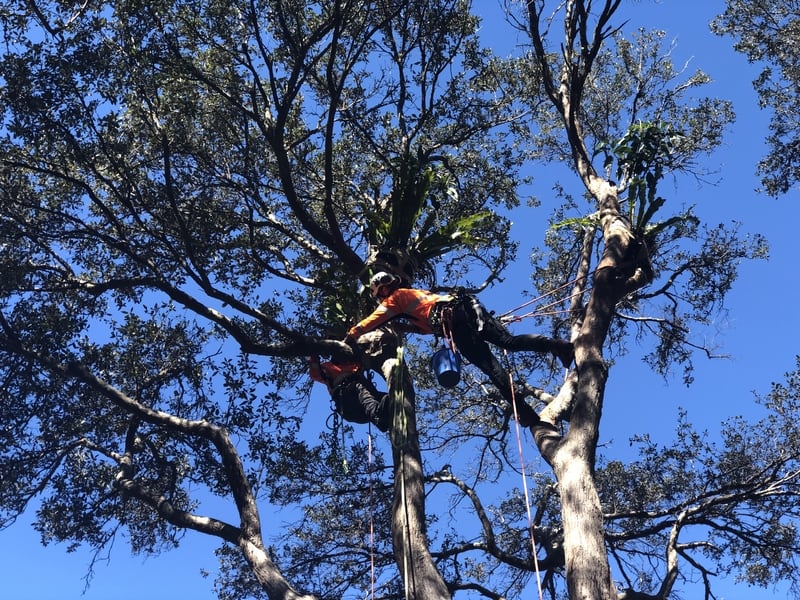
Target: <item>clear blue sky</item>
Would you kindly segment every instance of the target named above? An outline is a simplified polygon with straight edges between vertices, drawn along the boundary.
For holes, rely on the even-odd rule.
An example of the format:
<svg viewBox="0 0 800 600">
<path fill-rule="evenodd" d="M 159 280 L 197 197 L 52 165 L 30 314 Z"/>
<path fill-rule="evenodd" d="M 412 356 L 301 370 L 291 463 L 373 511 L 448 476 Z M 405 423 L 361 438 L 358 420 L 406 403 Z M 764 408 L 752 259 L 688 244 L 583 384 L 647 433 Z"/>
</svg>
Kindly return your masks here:
<svg viewBox="0 0 800 600">
<path fill-rule="evenodd" d="M 623 451 L 631 434 L 647 431 L 657 439 L 670 440 L 679 407 L 685 408 L 698 429 L 717 430 L 720 420 L 740 414 L 757 418 L 751 392 L 767 393 L 770 382 L 783 380 L 783 374 L 794 367 L 794 356 L 799 353 L 800 319 L 787 279 L 796 285 L 796 228 L 800 218 L 800 205 L 796 191 L 778 200 L 756 195 L 755 164 L 762 155 L 768 115 L 759 111 L 751 83 L 757 70 L 732 50 L 731 41 L 710 34 L 707 23 L 725 7 L 722 0 L 644 0 L 632 3 L 625 10 L 633 27 L 660 27 L 679 43 L 674 56 L 676 65 L 691 59 L 691 69 L 701 68 L 715 79 L 706 94 L 734 100 L 738 120 L 709 164 L 719 167 L 718 186 L 683 179 L 676 193 L 664 188 L 664 195 L 677 197 L 687 204 L 697 204 L 701 216 L 711 223 L 741 220 L 744 231 L 765 233 L 771 245 L 771 259 L 742 265 L 739 282 L 729 297 L 727 319 L 719 321 L 716 341 L 729 360 L 698 361 L 694 385 L 686 390 L 678 379 L 666 383 L 636 360 L 620 361 L 610 374 L 601 433 L 606 452 Z M 0 596 L 12 600 L 121 600 L 191 598 L 198 600 L 214 600 L 211 578 L 202 579 L 200 569 L 216 570 L 214 552 L 217 542 L 189 532 L 181 549 L 153 559 L 133 558 L 121 540 L 113 550 L 110 564 L 98 563 L 92 585 L 83 596 L 83 578 L 91 556 L 83 550 L 67 555 L 65 546 L 42 548 L 26 517 L 0 535 L 0 579 L 4 588 Z M 521 247 L 518 279 L 511 277 L 491 296 L 491 307 L 501 311 L 518 303 L 504 299 L 518 297 L 527 281 L 527 247 Z M 725 600 L 783 598 L 786 592 L 772 593 L 726 585 L 717 589 Z M 525 223 L 521 214 L 514 234 L 522 238 Z M 487 12 L 498 3 L 494 0 L 479 0 Z M 484 28 L 501 31 L 497 16 Z M 268 537 L 273 525 L 265 514 L 265 533 Z M 537 196 L 544 201 L 549 189 L 536 189 Z M 535 464 L 537 458 L 529 452 L 526 461 Z"/>
</svg>

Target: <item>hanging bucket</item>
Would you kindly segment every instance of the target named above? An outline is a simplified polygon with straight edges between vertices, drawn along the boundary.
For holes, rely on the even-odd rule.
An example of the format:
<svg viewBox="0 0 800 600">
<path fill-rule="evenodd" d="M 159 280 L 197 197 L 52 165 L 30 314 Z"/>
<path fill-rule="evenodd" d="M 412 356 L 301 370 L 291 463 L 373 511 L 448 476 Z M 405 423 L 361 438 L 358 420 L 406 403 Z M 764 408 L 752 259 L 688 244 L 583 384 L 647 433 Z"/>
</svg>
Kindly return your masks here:
<svg viewBox="0 0 800 600">
<path fill-rule="evenodd" d="M 442 387 L 449 388 L 453 387 L 459 382 L 460 378 L 461 356 L 448 347 L 436 351 L 431 358 L 431 367 L 436 377 L 438 382 Z"/>
</svg>

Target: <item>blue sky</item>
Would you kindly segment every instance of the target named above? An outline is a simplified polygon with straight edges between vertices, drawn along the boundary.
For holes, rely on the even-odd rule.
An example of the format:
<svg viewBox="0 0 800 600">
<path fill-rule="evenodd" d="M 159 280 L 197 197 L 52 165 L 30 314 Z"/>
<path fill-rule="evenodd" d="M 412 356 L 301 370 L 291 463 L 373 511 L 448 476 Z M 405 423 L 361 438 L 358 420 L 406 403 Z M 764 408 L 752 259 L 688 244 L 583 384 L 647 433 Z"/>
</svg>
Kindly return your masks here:
<svg viewBox="0 0 800 600">
<path fill-rule="evenodd" d="M 764 153 L 763 140 L 769 116 L 758 109 L 751 83 L 758 70 L 732 51 L 732 40 L 716 37 L 708 31 L 708 22 L 725 7 L 723 0 L 665 0 L 661 2 L 646 0 L 631 3 L 624 11 L 634 26 L 665 28 L 669 39 L 676 39 L 675 64 L 691 59 L 691 70 L 699 67 L 711 75 L 714 83 L 706 88 L 706 94 L 733 100 L 738 121 L 725 137 L 724 145 L 707 163 L 719 169 L 717 186 L 683 178 L 674 194 L 687 204 L 697 203 L 701 216 L 711 223 L 741 220 L 745 232 L 766 234 L 771 246 L 770 260 L 743 264 L 738 281 L 728 300 L 728 314 L 716 324 L 715 344 L 731 358 L 719 360 L 698 359 L 694 385 L 687 390 L 678 377 L 667 383 L 635 358 L 624 359 L 614 366 L 609 377 L 600 441 L 611 454 L 628 446 L 627 439 L 635 433 L 649 432 L 655 439 L 670 440 L 679 407 L 685 408 L 697 428 L 716 431 L 721 420 L 741 413 L 754 420 L 761 416 L 753 402 L 753 392 L 766 393 L 772 381 L 782 381 L 784 373 L 794 368 L 794 356 L 799 353 L 800 321 L 792 293 L 796 291 L 796 228 L 800 218 L 800 206 L 796 190 L 778 200 L 756 194 L 755 164 Z M 195 600 L 214 600 L 211 579 L 202 579 L 200 569 L 216 570 L 215 541 L 191 532 L 185 537 L 182 549 L 154 558 L 131 557 L 121 540 L 113 550 L 110 564 L 98 563 L 92 584 L 85 594 L 83 577 L 91 556 L 85 550 L 67 554 L 65 546 L 42 547 L 27 515 L 0 535 L 2 596 L 13 600 L 132 600 L 147 596 L 153 600 L 191 597 Z M 530 248 L 521 246 L 518 278 L 509 277 L 485 302 L 500 312 L 517 305 L 527 281 L 527 254 Z M 725 600 L 783 598 L 786 593 L 746 589 L 727 583 L 716 589 Z M 518 236 L 531 235 L 521 212 L 513 233 Z M 485 25 L 486 31 L 502 30 L 497 16 Z M 525 462 L 534 466 L 538 458 L 529 450 Z M 536 195 L 544 201 L 550 188 L 536 189 Z M 497 5 L 496 0 L 487 0 L 486 11 Z M 273 528 L 265 514 L 266 535 Z"/>
</svg>

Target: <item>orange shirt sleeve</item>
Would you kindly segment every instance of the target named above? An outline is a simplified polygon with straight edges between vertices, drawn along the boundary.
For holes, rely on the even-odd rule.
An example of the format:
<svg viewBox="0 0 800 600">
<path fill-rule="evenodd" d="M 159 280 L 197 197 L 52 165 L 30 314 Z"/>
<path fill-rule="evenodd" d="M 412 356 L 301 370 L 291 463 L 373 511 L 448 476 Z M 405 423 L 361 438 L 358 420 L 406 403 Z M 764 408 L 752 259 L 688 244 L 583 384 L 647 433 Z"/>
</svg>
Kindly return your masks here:
<svg viewBox="0 0 800 600">
<path fill-rule="evenodd" d="M 369 315 L 348 331 L 348 335 L 354 338 L 373 330 L 394 318 L 403 315 L 411 317 L 413 324 L 417 329 L 419 333 L 426 334 L 432 333 L 428 319 L 428 315 L 432 306 L 437 302 L 443 300 L 449 300 L 450 296 L 443 296 L 426 291 L 406 288 L 397 289 L 387 298 Z"/>
<path fill-rule="evenodd" d="M 362 367 L 357 363 L 343 363 L 337 364 L 327 361 L 322 363 L 311 361 L 309 363 L 309 374 L 313 381 L 325 384 L 331 392 L 338 382 L 345 376 L 350 375 L 359 371 Z"/>
</svg>

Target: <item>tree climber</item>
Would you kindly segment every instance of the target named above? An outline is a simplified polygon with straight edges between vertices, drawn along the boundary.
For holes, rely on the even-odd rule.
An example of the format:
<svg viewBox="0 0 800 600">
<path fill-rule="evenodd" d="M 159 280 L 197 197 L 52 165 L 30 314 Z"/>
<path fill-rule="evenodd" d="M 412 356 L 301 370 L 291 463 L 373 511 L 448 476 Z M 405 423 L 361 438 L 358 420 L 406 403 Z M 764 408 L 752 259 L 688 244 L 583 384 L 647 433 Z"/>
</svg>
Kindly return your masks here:
<svg viewBox="0 0 800 600">
<path fill-rule="evenodd" d="M 531 351 L 540 353 L 549 352 L 559 359 L 564 366 L 568 367 L 574 359 L 574 349 L 572 343 L 535 334 L 512 335 L 501 322 L 491 315 L 475 297 L 467 294 L 438 294 L 427 291 L 403 287 L 400 278 L 388 272 L 378 272 L 370 280 L 370 294 L 381 303 L 372 313 L 350 329 L 344 339 L 347 343 L 389 321 L 400 319 L 403 329 L 420 334 L 432 334 L 446 338 L 451 336 L 457 348 L 463 356 L 487 375 L 509 403 L 513 403 L 514 397 L 509 376 L 492 352 L 487 342 L 510 351 Z M 539 422 L 539 417 L 531 407 L 524 402 L 518 402 L 517 407 L 521 425 L 530 426 Z"/>
<path fill-rule="evenodd" d="M 326 385 L 333 401 L 337 412 L 346 421 L 362 424 L 373 422 L 381 432 L 386 432 L 391 422 L 391 404 L 387 393 L 378 391 L 372 382 L 365 375 L 361 365 L 355 362 L 343 361 L 336 358 L 321 363 L 317 355 L 308 358 L 310 376 L 314 380 Z"/>
</svg>

